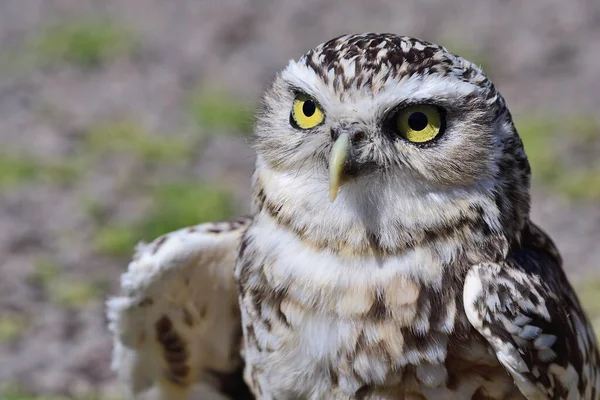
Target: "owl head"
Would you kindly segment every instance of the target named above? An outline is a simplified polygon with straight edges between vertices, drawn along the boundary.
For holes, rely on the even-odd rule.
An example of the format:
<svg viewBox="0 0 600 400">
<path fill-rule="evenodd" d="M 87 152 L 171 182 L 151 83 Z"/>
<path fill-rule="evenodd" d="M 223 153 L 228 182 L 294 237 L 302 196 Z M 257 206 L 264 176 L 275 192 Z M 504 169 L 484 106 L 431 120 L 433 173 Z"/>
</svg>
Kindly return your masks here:
<svg viewBox="0 0 600 400">
<path fill-rule="evenodd" d="M 256 179 L 261 179 L 273 201 L 294 216 L 294 221 L 302 225 L 303 215 L 311 215 L 311 224 L 302 228 L 331 233 L 358 229 L 357 225 L 377 241 L 393 240 L 395 226 L 397 231 L 440 229 L 470 213 L 478 213 L 484 230 L 518 239 L 518 233 L 528 217 L 530 170 L 523 148 L 503 99 L 492 83 L 477 66 L 437 45 L 417 39 L 389 34 L 369 33 L 341 36 L 318 46 L 287 66 L 276 78 L 264 97 L 263 106 L 258 115 L 255 132 L 255 146 L 258 153 Z"/>
</svg>

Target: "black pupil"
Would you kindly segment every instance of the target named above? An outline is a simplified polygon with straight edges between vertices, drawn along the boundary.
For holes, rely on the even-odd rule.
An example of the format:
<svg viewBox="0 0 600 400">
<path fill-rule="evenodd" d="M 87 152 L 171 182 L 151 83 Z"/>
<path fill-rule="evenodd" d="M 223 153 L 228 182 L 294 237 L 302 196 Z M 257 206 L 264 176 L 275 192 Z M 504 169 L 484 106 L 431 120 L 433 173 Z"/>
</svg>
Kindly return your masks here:
<svg viewBox="0 0 600 400">
<path fill-rule="evenodd" d="M 428 124 L 428 119 L 426 115 L 424 113 L 420 112 L 414 112 L 409 116 L 408 120 L 408 124 L 410 128 L 416 131 L 420 131 L 426 128 Z"/>
<path fill-rule="evenodd" d="M 316 106 L 314 102 L 311 100 L 306 100 L 303 105 L 302 110 L 305 116 L 310 117 L 314 114 L 316 110 Z"/>
</svg>

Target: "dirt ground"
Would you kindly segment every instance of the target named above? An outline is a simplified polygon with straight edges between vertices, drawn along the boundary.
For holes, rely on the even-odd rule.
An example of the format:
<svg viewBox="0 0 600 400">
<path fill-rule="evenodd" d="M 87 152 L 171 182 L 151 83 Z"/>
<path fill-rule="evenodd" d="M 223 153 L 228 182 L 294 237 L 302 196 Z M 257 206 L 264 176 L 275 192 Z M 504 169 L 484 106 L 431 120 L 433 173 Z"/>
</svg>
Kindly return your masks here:
<svg viewBox="0 0 600 400">
<path fill-rule="evenodd" d="M 528 150 L 536 153 L 552 146 L 557 161 L 539 165 L 554 178 L 535 180 L 533 218 L 553 236 L 563 254 L 569 276 L 582 288 L 595 287 L 585 297 L 592 303 L 600 303 L 600 288 L 592 283 L 600 280 L 600 194 L 597 174 L 571 179 L 571 169 L 599 165 L 600 135 L 595 118 L 600 106 L 600 2 L 594 0 L 548 1 L 405 0 L 399 1 L 319 0 L 293 1 L 189 0 L 0 0 L 0 398 L 25 398 L 25 394 L 118 397 L 121 392 L 109 368 L 111 351 L 102 302 L 115 291 L 131 251 L 130 244 L 166 229 L 248 209 L 249 182 L 253 161 L 244 121 L 232 125 L 227 113 L 237 106 L 235 118 L 243 120 L 275 72 L 313 46 L 342 33 L 371 31 L 399 33 L 434 41 L 482 64 L 506 99 L 516 120 L 546 126 Z M 584 122 L 587 137 L 581 146 L 570 121 Z M 194 209 L 197 197 L 214 199 L 200 211 Z M 211 120 L 204 111 L 212 106 L 223 119 Z M 190 201 L 171 210 L 170 199 Z M 216 98 L 227 92 L 231 107 Z"/>
</svg>

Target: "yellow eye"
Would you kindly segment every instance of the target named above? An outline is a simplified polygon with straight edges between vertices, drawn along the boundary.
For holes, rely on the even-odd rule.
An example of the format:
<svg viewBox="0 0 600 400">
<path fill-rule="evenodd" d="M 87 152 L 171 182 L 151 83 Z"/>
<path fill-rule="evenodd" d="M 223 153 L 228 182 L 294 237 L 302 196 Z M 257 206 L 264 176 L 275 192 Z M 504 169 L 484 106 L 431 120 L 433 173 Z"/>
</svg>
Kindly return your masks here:
<svg viewBox="0 0 600 400">
<path fill-rule="evenodd" d="M 324 119 L 324 114 L 314 100 L 307 96 L 303 95 L 298 95 L 294 101 L 292 111 L 293 119 L 300 129 L 308 129 L 313 128 L 321 123 Z"/>
<path fill-rule="evenodd" d="M 435 138 L 440 132 L 442 128 L 442 117 L 439 110 L 435 107 L 427 104 L 408 107 L 400 112 L 396 120 L 396 126 L 401 136 L 411 142 L 418 143 L 422 143 L 427 142 Z"/>
</svg>

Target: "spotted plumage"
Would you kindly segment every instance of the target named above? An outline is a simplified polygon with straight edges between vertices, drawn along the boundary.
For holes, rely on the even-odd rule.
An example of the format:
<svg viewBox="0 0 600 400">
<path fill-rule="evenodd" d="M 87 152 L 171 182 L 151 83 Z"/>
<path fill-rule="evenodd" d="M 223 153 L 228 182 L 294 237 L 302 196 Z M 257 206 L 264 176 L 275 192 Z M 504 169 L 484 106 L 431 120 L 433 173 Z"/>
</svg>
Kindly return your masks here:
<svg viewBox="0 0 600 400">
<path fill-rule="evenodd" d="M 257 118 L 253 145 L 258 155 L 253 180 L 253 218 L 203 225 L 163 237 L 140 252 L 121 281 L 125 294 L 109 303 L 112 328 L 116 335 L 115 366 L 138 392 L 156 382 L 164 398 L 192 398 L 191 390 L 197 382 L 235 398 L 245 396 L 229 378 L 244 363 L 243 379 L 256 399 L 600 399 L 600 361 L 593 331 L 562 269 L 562 261 L 552 242 L 529 218 L 530 167 L 504 100 L 479 67 L 432 43 L 388 34 L 344 35 L 318 46 L 287 66 L 267 91 Z"/>
<path fill-rule="evenodd" d="M 329 85 L 341 95 L 351 89 L 367 88 L 371 91 L 377 91 L 385 81 L 405 78 L 416 74 L 445 76 L 450 75 L 461 80 L 483 86 L 492 86 L 491 82 L 486 78 L 476 66 L 461 58 L 457 57 L 435 44 L 418 39 L 387 34 L 366 34 L 345 36 L 333 39 L 308 52 L 299 61 L 314 70 L 325 83 Z"/>
</svg>

